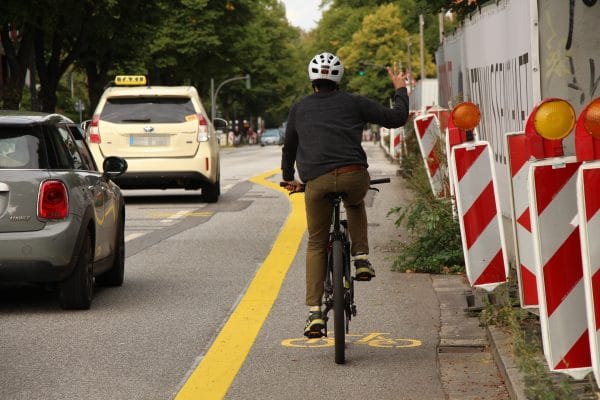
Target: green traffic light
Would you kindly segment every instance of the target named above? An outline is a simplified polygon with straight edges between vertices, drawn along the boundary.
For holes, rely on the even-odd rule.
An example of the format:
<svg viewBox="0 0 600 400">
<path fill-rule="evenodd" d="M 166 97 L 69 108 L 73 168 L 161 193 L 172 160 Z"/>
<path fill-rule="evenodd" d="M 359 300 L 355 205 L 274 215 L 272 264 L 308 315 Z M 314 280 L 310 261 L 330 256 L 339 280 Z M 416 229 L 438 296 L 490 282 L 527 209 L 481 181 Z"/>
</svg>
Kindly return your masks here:
<svg viewBox="0 0 600 400">
<path fill-rule="evenodd" d="M 358 71 L 358 75 L 362 77 L 363 76 L 365 76 L 364 63 L 365 62 L 359 62 Z"/>
</svg>

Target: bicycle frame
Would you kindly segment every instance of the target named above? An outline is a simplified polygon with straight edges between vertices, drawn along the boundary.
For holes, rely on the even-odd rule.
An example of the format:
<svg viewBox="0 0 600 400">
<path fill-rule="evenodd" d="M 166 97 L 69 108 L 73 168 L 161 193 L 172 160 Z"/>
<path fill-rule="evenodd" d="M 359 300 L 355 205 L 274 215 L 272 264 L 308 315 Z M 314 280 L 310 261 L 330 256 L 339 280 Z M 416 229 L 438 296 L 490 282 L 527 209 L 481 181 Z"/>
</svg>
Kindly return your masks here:
<svg viewBox="0 0 600 400">
<path fill-rule="evenodd" d="M 343 194 L 339 193 L 333 193 L 328 196 L 333 206 L 332 220 L 328 246 L 328 252 L 325 283 L 324 286 L 324 301 L 325 336 L 327 336 L 327 324 L 329 311 L 333 309 L 334 302 L 333 295 L 333 266 L 332 253 L 333 243 L 337 241 L 341 242 L 343 251 L 344 298 L 345 318 L 346 316 L 345 329 L 347 334 L 349 331 L 349 322 L 352 316 L 356 316 L 357 310 L 354 300 L 354 280 L 351 275 L 350 256 L 350 241 L 347 235 L 347 221 L 341 219 L 341 203 Z"/>
</svg>

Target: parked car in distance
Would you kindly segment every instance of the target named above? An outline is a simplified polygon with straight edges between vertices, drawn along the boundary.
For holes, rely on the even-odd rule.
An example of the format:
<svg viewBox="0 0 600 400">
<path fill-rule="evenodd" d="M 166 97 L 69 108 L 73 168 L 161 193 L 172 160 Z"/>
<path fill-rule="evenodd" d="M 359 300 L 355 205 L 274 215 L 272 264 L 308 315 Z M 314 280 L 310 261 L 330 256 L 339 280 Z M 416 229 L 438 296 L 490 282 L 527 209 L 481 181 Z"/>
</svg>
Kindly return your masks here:
<svg viewBox="0 0 600 400">
<path fill-rule="evenodd" d="M 88 309 L 92 301 L 94 284 L 105 286 L 121 286 L 124 278 L 125 244 L 124 240 L 125 204 L 120 189 L 112 180 L 127 171 L 127 162 L 121 157 L 107 157 L 103 162 L 103 173 L 98 170 L 79 126 L 63 115 L 12 111 L 0 111 L 0 282 L 26 282 L 58 285 L 59 304 L 66 309 Z"/>
<path fill-rule="evenodd" d="M 216 202 L 220 195 L 220 166 L 218 137 L 195 88 L 191 86 L 148 86 L 144 76 L 118 76 L 115 80 L 115 86 L 106 89 L 100 99 L 87 130 L 87 139 L 94 158 L 99 165 L 107 156 L 120 156 L 128 161 L 128 171 L 114 180 L 123 189 L 158 189 L 181 188 L 192 190 L 201 189 L 203 201 Z"/>
<path fill-rule="evenodd" d="M 282 145 L 283 143 L 283 138 L 279 130 L 280 129 L 266 129 L 262 134 L 260 138 L 260 144 L 261 146 L 270 145 Z"/>
</svg>

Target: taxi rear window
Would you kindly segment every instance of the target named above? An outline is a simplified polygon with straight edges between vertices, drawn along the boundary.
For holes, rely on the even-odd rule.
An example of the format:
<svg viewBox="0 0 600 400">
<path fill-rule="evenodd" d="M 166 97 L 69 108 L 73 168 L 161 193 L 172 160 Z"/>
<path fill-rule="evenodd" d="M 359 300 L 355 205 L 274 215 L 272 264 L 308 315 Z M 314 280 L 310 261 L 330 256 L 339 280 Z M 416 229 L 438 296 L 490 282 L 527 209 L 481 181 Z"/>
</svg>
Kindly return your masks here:
<svg viewBox="0 0 600 400">
<path fill-rule="evenodd" d="M 193 115 L 197 113 L 190 98 L 186 97 L 170 97 L 166 98 L 148 97 L 140 97 L 130 98 L 116 97 L 107 99 L 100 116 L 101 120 L 113 123 L 178 123 L 186 122 L 186 116 Z"/>
</svg>

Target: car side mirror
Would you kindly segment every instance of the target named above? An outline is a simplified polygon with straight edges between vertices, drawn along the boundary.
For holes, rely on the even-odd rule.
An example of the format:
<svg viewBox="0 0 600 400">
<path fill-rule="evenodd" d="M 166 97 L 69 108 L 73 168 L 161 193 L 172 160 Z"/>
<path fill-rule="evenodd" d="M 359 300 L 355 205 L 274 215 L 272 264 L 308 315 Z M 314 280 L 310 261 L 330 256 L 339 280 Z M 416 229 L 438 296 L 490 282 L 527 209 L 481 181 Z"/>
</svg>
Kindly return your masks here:
<svg viewBox="0 0 600 400">
<path fill-rule="evenodd" d="M 119 176 L 123 174 L 127 170 L 128 166 L 127 161 L 123 158 L 114 156 L 110 156 L 105 158 L 103 162 L 103 167 L 104 175 L 110 178 L 114 178 Z"/>
<path fill-rule="evenodd" d="M 81 130 L 82 129 L 85 133 L 91 122 L 91 120 L 86 120 L 80 123 Z"/>
<path fill-rule="evenodd" d="M 214 118 L 213 123 L 215 129 L 223 129 L 227 127 L 228 126 L 228 122 L 226 120 L 219 118 Z"/>
</svg>

